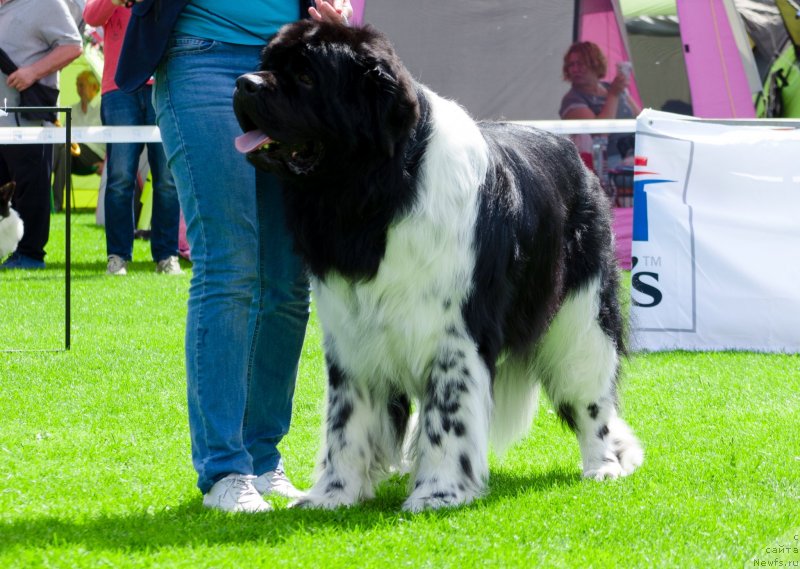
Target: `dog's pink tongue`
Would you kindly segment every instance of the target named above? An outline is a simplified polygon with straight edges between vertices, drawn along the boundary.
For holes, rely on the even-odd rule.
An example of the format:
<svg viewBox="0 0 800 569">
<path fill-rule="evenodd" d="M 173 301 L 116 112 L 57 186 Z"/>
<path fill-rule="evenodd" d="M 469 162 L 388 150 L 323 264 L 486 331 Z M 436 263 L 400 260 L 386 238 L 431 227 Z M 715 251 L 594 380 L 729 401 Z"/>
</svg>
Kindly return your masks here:
<svg viewBox="0 0 800 569">
<path fill-rule="evenodd" d="M 242 153 L 248 153 L 271 141 L 271 140 L 266 134 L 259 130 L 253 130 L 240 135 L 235 140 L 235 146 L 238 151 Z"/>
</svg>

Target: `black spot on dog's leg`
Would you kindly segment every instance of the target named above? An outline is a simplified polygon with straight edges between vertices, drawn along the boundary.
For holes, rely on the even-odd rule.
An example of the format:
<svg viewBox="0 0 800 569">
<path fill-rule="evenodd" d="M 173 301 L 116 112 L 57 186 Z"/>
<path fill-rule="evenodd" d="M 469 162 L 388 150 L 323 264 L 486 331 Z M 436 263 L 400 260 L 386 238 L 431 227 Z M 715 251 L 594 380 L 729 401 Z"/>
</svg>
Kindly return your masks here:
<svg viewBox="0 0 800 569">
<path fill-rule="evenodd" d="M 452 357 L 447 357 L 449 358 L 445 358 L 438 360 L 438 366 L 440 371 L 446 374 L 447 373 L 456 366 L 457 362 L 456 358 Z"/>
<path fill-rule="evenodd" d="M 345 488 L 344 482 L 340 480 L 333 480 L 328 483 L 326 490 L 327 493 L 334 493 L 335 491 L 342 490 Z"/>
<path fill-rule="evenodd" d="M 346 425 L 353 411 L 353 403 L 346 401 L 335 410 L 335 414 L 330 419 L 330 428 L 333 432 L 342 430 Z"/>
<path fill-rule="evenodd" d="M 426 425 L 426 430 L 425 428 L 426 435 L 429 441 L 432 446 L 437 447 L 441 445 L 442 439 L 442 434 L 434 429 L 431 425 Z"/>
<path fill-rule="evenodd" d="M 469 458 L 466 454 L 461 454 L 459 458 L 459 462 L 462 470 L 464 474 L 470 481 L 474 482 L 475 480 L 474 476 L 471 462 Z"/>
<path fill-rule="evenodd" d="M 559 406 L 557 411 L 558 415 L 561 419 L 573 432 L 577 432 L 577 425 L 574 408 L 570 404 L 566 403 L 561 403 Z"/>
<path fill-rule="evenodd" d="M 600 440 L 604 439 L 609 433 L 609 429 L 607 425 L 603 425 L 598 431 L 597 435 Z"/>
<path fill-rule="evenodd" d="M 329 383 L 330 387 L 334 390 L 338 389 L 342 384 L 344 380 L 344 375 L 341 369 L 335 364 L 326 359 L 328 370 L 328 375 Z"/>
<path fill-rule="evenodd" d="M 595 403 L 591 403 L 587 408 L 587 410 L 590 416 L 593 420 L 597 418 L 599 413 L 599 406 Z"/>
</svg>

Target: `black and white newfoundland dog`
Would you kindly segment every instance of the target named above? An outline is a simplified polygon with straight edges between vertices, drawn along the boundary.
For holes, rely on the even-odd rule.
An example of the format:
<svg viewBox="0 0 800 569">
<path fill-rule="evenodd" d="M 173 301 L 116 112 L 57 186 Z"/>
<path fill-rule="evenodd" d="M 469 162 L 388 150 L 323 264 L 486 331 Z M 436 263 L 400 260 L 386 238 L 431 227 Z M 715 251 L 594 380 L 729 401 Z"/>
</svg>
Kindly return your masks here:
<svg viewBox="0 0 800 569">
<path fill-rule="evenodd" d="M 234 108 L 244 133 L 235 143 L 255 167 L 275 173 L 284 183 L 288 225 L 311 274 L 318 312 L 324 331 L 328 378 L 326 431 L 317 481 L 299 506 L 331 508 L 370 499 L 381 477 L 407 468 L 411 472 L 410 495 L 402 507 L 411 511 L 467 504 L 481 495 L 487 485 L 489 442 L 500 452 L 530 429 L 541 384 L 561 419 L 578 437 L 585 478 L 612 479 L 632 473 L 643 461 L 641 445 L 617 412 L 616 380 L 624 347 L 609 205 L 595 176 L 584 167 L 573 144 L 564 138 L 528 127 L 492 122 L 476 123 L 462 108 L 414 81 L 382 34 L 370 27 L 355 28 L 305 21 L 285 26 L 264 50 L 260 70 L 237 79 Z"/>
</svg>

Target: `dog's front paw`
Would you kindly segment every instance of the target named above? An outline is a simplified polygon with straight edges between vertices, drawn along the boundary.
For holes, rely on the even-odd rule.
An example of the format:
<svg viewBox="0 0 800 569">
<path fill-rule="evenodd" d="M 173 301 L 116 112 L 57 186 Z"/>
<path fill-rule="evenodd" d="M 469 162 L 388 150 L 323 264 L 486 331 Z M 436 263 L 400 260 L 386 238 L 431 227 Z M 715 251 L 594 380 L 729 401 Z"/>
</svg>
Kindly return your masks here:
<svg viewBox="0 0 800 569">
<path fill-rule="evenodd" d="M 585 478 L 600 481 L 607 479 L 615 479 L 625 475 L 626 474 L 617 459 L 612 457 L 605 457 L 601 464 L 587 466 L 584 470 L 583 475 Z"/>
<path fill-rule="evenodd" d="M 631 474 L 644 462 L 644 452 L 638 440 L 634 436 L 615 439 L 611 442 L 621 467 L 624 476 Z"/>
<path fill-rule="evenodd" d="M 404 503 L 402 507 L 405 511 L 416 513 L 426 510 L 434 510 L 444 508 L 456 507 L 467 504 L 479 497 L 480 493 L 476 491 L 463 490 L 456 486 L 449 487 L 445 486 L 434 486 L 422 484 L 414 491 Z"/>
<path fill-rule="evenodd" d="M 347 507 L 352 506 L 364 499 L 371 496 L 364 488 L 360 489 L 335 479 L 332 481 L 323 481 L 319 482 L 304 496 L 293 502 L 288 506 L 292 508 L 315 509 L 326 509 L 330 510 L 342 507 Z"/>
<path fill-rule="evenodd" d="M 639 441 L 622 419 L 614 418 L 609 423 L 606 431 L 601 438 L 605 446 L 602 451 L 602 457 L 596 456 L 584 463 L 584 477 L 597 480 L 614 479 L 632 474 L 644 461 L 644 453 Z"/>
<path fill-rule="evenodd" d="M 288 508 L 307 509 L 323 509 L 332 510 L 341 507 L 348 507 L 355 504 L 355 500 L 348 500 L 341 496 L 315 496 L 310 494 L 289 504 Z"/>
</svg>

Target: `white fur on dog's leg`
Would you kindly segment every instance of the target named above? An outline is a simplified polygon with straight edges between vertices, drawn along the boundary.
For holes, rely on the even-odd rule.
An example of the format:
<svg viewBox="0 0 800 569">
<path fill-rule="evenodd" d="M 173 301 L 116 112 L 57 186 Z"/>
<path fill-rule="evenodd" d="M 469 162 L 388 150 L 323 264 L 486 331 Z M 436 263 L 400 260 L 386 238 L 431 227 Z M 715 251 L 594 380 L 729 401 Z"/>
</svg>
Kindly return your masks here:
<svg viewBox="0 0 800 569">
<path fill-rule="evenodd" d="M 322 494 L 318 493 L 313 493 L 313 489 L 307 495 L 289 504 L 289 508 L 306 509 L 322 509 L 331 510 L 343 507 L 349 507 L 354 505 L 364 499 L 369 499 L 373 497 L 356 494 L 335 491 Z"/>
<path fill-rule="evenodd" d="M 620 417 L 613 417 L 609 423 L 610 437 L 612 448 L 620 464 L 623 477 L 632 473 L 644 462 L 644 453 L 639 441 L 630 428 Z"/>
<path fill-rule="evenodd" d="M 540 363 L 545 371 L 545 387 L 559 416 L 576 434 L 581 450 L 584 477 L 597 480 L 615 479 L 632 473 L 643 462 L 643 452 L 638 441 L 624 421 L 617 416 L 615 397 L 615 385 L 619 362 L 616 344 L 600 325 L 598 318 L 601 303 L 599 281 L 595 280 L 582 289 L 571 294 L 565 301 L 553 321 L 539 351 Z"/>
<path fill-rule="evenodd" d="M 363 388 L 337 365 L 331 355 L 327 354 L 329 380 L 325 438 L 321 452 L 317 480 L 306 496 L 293 503 L 292 507 L 305 508 L 333 509 L 343 506 L 350 506 L 374 496 L 373 484 L 369 474 L 374 455 L 375 444 L 370 437 L 381 430 L 379 408 L 385 405 L 385 400 L 365 396 Z"/>
<path fill-rule="evenodd" d="M 412 513 L 418 513 L 427 510 L 432 510 L 460 506 L 468 504 L 482 496 L 482 492 L 468 491 L 470 492 L 452 491 L 445 488 L 453 488 L 446 483 L 439 488 L 421 488 L 421 492 L 412 494 L 403 504 L 402 509 Z"/>
<path fill-rule="evenodd" d="M 361 486 L 352 483 L 356 478 L 351 479 L 349 483 L 341 482 L 340 476 L 348 476 L 340 470 L 336 474 L 331 470 L 326 470 L 322 475 L 320 479 L 305 496 L 291 503 L 289 508 L 308 509 L 324 509 L 331 510 L 343 507 L 350 507 L 362 501 L 374 498 L 374 491 L 368 481 L 362 482 Z"/>
<path fill-rule="evenodd" d="M 591 466 L 587 469 L 584 470 L 583 475 L 586 478 L 601 481 L 606 479 L 610 479 L 612 480 L 624 475 L 620 463 L 614 458 L 606 458 L 602 464 L 596 468 Z"/>
<path fill-rule="evenodd" d="M 606 479 L 614 479 L 629 475 L 635 471 L 644 461 L 644 453 L 638 440 L 624 421 L 614 414 L 609 418 L 607 426 L 608 430 L 605 439 L 607 444 L 603 458 L 599 461 L 593 461 L 584 465 L 584 477 L 600 481 Z"/>
<path fill-rule="evenodd" d="M 417 465 L 412 493 L 402 506 L 404 510 L 413 512 L 468 504 L 483 494 L 488 473 L 488 440 L 491 405 L 489 372 L 481 359 L 473 342 L 467 336 L 449 336 L 440 350 L 432 370 L 419 418 L 419 434 L 417 438 Z"/>
</svg>

